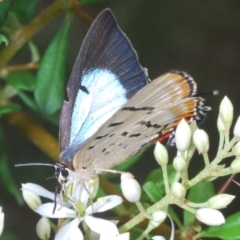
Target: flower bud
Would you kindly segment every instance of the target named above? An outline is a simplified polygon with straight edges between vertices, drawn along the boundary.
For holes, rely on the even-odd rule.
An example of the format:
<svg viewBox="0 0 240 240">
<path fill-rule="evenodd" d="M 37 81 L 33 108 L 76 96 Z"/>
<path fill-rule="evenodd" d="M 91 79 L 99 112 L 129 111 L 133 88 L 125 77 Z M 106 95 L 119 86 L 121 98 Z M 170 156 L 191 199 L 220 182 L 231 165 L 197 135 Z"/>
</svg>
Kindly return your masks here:
<svg viewBox="0 0 240 240">
<path fill-rule="evenodd" d="M 38 222 L 36 226 L 36 231 L 39 238 L 43 240 L 51 238 L 50 237 L 50 235 L 51 229 L 49 221 L 46 217 L 42 217 Z"/>
<path fill-rule="evenodd" d="M 240 142 L 237 142 L 232 149 L 233 154 L 236 156 L 240 156 Z"/>
<path fill-rule="evenodd" d="M 191 138 L 191 130 L 189 124 L 184 120 L 186 119 L 182 119 L 179 123 L 176 129 L 175 138 L 176 142 L 176 146 L 179 151 L 186 151 L 188 148 L 190 144 Z"/>
<path fill-rule="evenodd" d="M 182 199 L 184 198 L 186 194 L 186 190 L 182 184 L 178 182 L 173 182 L 172 186 L 171 187 L 171 192 L 173 193 L 174 197 L 176 197 L 178 199 Z"/>
<path fill-rule="evenodd" d="M 239 116 L 236 123 L 234 127 L 234 131 L 233 132 L 234 136 L 240 138 L 240 116 Z"/>
<path fill-rule="evenodd" d="M 3 231 L 4 225 L 4 214 L 2 210 L 2 207 L 0 207 L 0 237 Z"/>
<path fill-rule="evenodd" d="M 211 226 L 217 226 L 225 223 L 225 219 L 221 212 L 215 209 L 209 208 L 201 208 L 197 210 L 196 214 L 196 218 L 203 223 L 208 225 Z"/>
<path fill-rule="evenodd" d="M 141 194 L 141 189 L 139 184 L 130 174 L 126 173 L 122 173 L 121 176 L 121 186 L 122 192 L 125 198 L 130 202 L 135 202 L 139 201 Z"/>
<path fill-rule="evenodd" d="M 221 102 L 220 105 L 219 111 L 219 115 L 222 121 L 225 126 L 225 129 L 229 129 L 231 125 L 233 118 L 233 106 L 231 102 L 228 98 L 228 97 L 225 96 Z"/>
<path fill-rule="evenodd" d="M 39 196 L 31 192 L 26 190 L 22 190 L 22 194 L 25 201 L 30 208 L 34 211 L 42 204 L 41 200 Z"/>
<path fill-rule="evenodd" d="M 152 218 L 150 222 L 149 221 L 149 225 L 150 225 L 154 228 L 158 227 L 164 220 L 165 222 L 165 220 L 167 216 L 165 212 L 158 210 L 160 211 L 157 211 L 152 214 Z"/>
<path fill-rule="evenodd" d="M 168 163 L 168 153 L 166 147 L 162 144 L 158 142 L 157 142 L 155 146 L 154 153 L 155 158 L 161 167 L 162 166 L 166 166 Z"/>
<path fill-rule="evenodd" d="M 231 173 L 234 174 L 239 173 L 240 171 L 240 159 L 237 159 L 233 160 L 230 166 Z"/>
<path fill-rule="evenodd" d="M 224 133 L 225 131 L 225 126 L 223 122 L 222 123 L 222 119 L 219 115 L 217 121 L 217 126 L 219 133 Z"/>
<path fill-rule="evenodd" d="M 173 161 L 173 165 L 174 169 L 178 172 L 183 172 L 186 168 L 186 161 L 182 158 L 184 157 L 178 156 L 176 157 L 175 157 Z"/>
<path fill-rule="evenodd" d="M 209 148 L 209 139 L 207 134 L 204 130 L 198 129 L 194 132 L 193 137 L 193 141 L 199 153 L 200 154 L 204 154 L 208 152 Z"/>
<path fill-rule="evenodd" d="M 207 203 L 210 208 L 219 209 L 225 208 L 228 204 L 230 204 L 235 197 L 234 195 L 226 194 L 220 194 L 215 196 L 214 196 L 210 198 L 207 202 Z"/>
</svg>

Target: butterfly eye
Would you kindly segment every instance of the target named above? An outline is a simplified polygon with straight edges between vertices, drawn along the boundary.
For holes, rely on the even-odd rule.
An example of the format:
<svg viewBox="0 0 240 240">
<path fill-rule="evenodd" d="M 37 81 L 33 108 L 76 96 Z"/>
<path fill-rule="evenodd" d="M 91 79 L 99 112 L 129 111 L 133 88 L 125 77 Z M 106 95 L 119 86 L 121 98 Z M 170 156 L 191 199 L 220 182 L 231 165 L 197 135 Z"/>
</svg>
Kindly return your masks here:
<svg viewBox="0 0 240 240">
<path fill-rule="evenodd" d="M 69 174 L 69 170 L 67 168 L 63 168 L 65 169 L 62 169 L 60 175 L 61 173 L 61 177 L 66 179 L 67 178 Z"/>
</svg>

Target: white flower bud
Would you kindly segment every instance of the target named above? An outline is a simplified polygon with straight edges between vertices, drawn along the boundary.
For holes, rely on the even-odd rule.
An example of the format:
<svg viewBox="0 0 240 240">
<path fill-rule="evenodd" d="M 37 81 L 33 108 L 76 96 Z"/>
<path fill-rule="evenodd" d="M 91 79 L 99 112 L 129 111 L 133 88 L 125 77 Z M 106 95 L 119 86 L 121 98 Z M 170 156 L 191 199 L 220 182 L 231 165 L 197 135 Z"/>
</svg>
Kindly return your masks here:
<svg viewBox="0 0 240 240">
<path fill-rule="evenodd" d="M 199 153 L 200 154 L 204 154 L 208 152 L 209 148 L 209 139 L 207 134 L 204 130 L 198 129 L 194 132 L 193 137 L 193 141 Z"/>
<path fill-rule="evenodd" d="M 50 237 L 51 229 L 49 221 L 46 217 L 42 217 L 38 222 L 36 226 L 36 231 L 39 238 L 43 240 L 51 238 Z"/>
<path fill-rule="evenodd" d="M 209 208 L 201 208 L 197 210 L 196 214 L 196 218 L 203 223 L 208 225 L 211 226 L 217 226 L 225 223 L 225 219 L 221 212 L 215 209 Z"/>
<path fill-rule="evenodd" d="M 121 186 L 122 192 L 125 198 L 130 202 L 135 202 L 139 201 L 141 194 L 141 189 L 139 184 L 130 174 L 126 173 L 122 173 L 121 176 Z"/>
<path fill-rule="evenodd" d="M 182 199 L 184 198 L 186 194 L 186 190 L 182 184 L 178 182 L 174 182 L 171 187 L 171 192 L 173 193 L 174 197 L 176 197 L 178 199 Z"/>
<path fill-rule="evenodd" d="M 186 119 L 182 119 L 179 123 L 176 129 L 175 138 L 176 142 L 176 146 L 179 151 L 186 151 L 188 148 L 190 144 L 191 138 L 191 130 L 189 124 L 184 120 Z"/>
<path fill-rule="evenodd" d="M 234 136 L 238 137 L 239 139 L 240 137 L 240 116 L 239 116 L 236 123 L 234 127 L 234 131 L 233 132 Z"/>
<path fill-rule="evenodd" d="M 42 204 L 41 200 L 39 196 L 31 192 L 26 190 L 22 190 L 22 194 L 25 201 L 30 208 L 34 211 Z"/>
<path fill-rule="evenodd" d="M 222 119 L 219 115 L 217 121 L 217 126 L 219 133 L 224 133 L 225 131 L 225 126 L 223 122 L 222 123 Z"/>
<path fill-rule="evenodd" d="M 228 97 L 225 96 L 221 102 L 220 105 L 219 111 L 219 115 L 222 121 L 225 126 L 225 130 L 226 128 L 228 129 L 230 128 L 233 118 L 233 106 L 231 102 L 228 98 Z"/>
<path fill-rule="evenodd" d="M 157 142 L 155 146 L 154 153 L 155 158 L 161 167 L 162 166 L 166 166 L 168 163 L 168 153 L 166 147 L 162 144 L 158 142 Z"/>
<path fill-rule="evenodd" d="M 236 156 L 240 156 L 240 142 L 237 142 L 232 149 L 233 154 Z"/>
<path fill-rule="evenodd" d="M 239 173 L 240 171 L 240 159 L 237 159 L 233 160 L 230 166 L 231 173 L 234 174 Z"/>
<path fill-rule="evenodd" d="M 214 196 L 210 198 L 207 202 L 207 203 L 210 208 L 219 209 L 225 208 L 228 204 L 230 204 L 235 197 L 234 195 L 226 194 L 220 194 L 215 196 Z"/>
<path fill-rule="evenodd" d="M 2 207 L 0 207 L 0 237 L 3 231 L 4 225 L 4 214 L 2 210 Z"/>
<path fill-rule="evenodd" d="M 149 223 L 149 225 L 150 225 L 154 228 L 158 227 L 164 220 L 165 222 L 165 220 L 167 216 L 165 212 L 163 211 L 159 211 L 161 210 L 154 212 L 152 215 L 152 217 Z"/>
<path fill-rule="evenodd" d="M 176 157 L 175 157 L 173 161 L 173 165 L 174 169 L 178 172 L 181 172 L 185 170 L 186 168 L 186 161 L 182 158 L 184 157 L 178 156 Z"/>
</svg>

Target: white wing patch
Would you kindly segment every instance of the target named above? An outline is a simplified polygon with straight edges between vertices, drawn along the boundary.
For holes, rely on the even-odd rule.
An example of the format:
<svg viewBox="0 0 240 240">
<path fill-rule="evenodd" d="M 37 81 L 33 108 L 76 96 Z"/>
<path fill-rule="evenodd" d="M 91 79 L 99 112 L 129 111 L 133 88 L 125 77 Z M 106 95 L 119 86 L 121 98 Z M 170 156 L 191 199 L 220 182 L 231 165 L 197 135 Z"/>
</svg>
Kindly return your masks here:
<svg viewBox="0 0 240 240">
<path fill-rule="evenodd" d="M 81 84 L 87 91 L 86 92 L 81 89 L 79 89 L 75 103 L 72 117 L 71 122 L 72 126 L 71 129 L 70 142 L 70 146 L 78 146 L 78 148 L 84 144 L 117 110 L 123 105 L 127 102 L 126 94 L 126 90 L 121 83 L 117 76 L 110 71 L 105 69 L 97 69 L 91 70 L 84 74 L 82 79 Z"/>
</svg>

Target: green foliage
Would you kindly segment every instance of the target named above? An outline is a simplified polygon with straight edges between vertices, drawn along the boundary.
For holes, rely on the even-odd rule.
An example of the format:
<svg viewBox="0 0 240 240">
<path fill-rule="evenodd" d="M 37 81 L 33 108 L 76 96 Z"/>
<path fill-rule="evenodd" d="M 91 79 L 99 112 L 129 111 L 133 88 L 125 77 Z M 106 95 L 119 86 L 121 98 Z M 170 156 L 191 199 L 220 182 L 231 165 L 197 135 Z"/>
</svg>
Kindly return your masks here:
<svg viewBox="0 0 240 240">
<path fill-rule="evenodd" d="M 188 195 L 188 199 L 189 201 L 199 203 L 207 201 L 210 197 L 214 196 L 215 192 L 214 191 L 213 183 L 211 182 L 201 182 L 190 189 Z M 188 211 L 184 210 L 184 225 L 187 226 L 191 225 L 196 220 L 195 215 L 194 215 Z"/>
<path fill-rule="evenodd" d="M 23 202 L 22 196 L 16 183 L 14 177 L 11 172 L 7 162 L 7 158 L 5 144 L 5 138 L 2 129 L 1 124 L 0 126 L 0 177 L 4 185 L 7 189 L 15 198 L 18 203 L 22 204 Z"/>
<path fill-rule="evenodd" d="M 240 212 L 236 212 L 236 213 L 226 218 L 226 223 L 220 226 L 209 227 L 207 230 L 204 230 L 197 235 L 201 238 L 205 237 L 208 238 L 216 237 L 225 240 L 236 240 L 240 239 L 240 232 L 239 228 L 240 224 Z"/>
<path fill-rule="evenodd" d="M 50 115 L 57 112 L 61 108 L 63 100 L 64 92 L 65 69 L 66 57 L 67 56 L 68 38 L 69 32 L 72 20 L 72 15 L 68 14 L 61 28 L 48 47 L 41 61 L 39 69 L 37 73 L 36 80 L 36 87 L 34 93 L 36 102 L 42 113 L 46 115 Z"/>
<path fill-rule="evenodd" d="M 16 0 L 12 2 L 14 3 L 13 4 L 11 8 L 11 11 L 15 13 L 18 19 L 22 24 L 26 24 L 27 23 L 34 18 L 37 12 L 37 8 L 39 1 L 40 0 Z"/>
<path fill-rule="evenodd" d="M 10 9 L 10 8 L 13 3 L 13 0 L 9 0 L 11 1 L 1 1 L 0 4 L 0 29 L 6 20 Z"/>
</svg>

